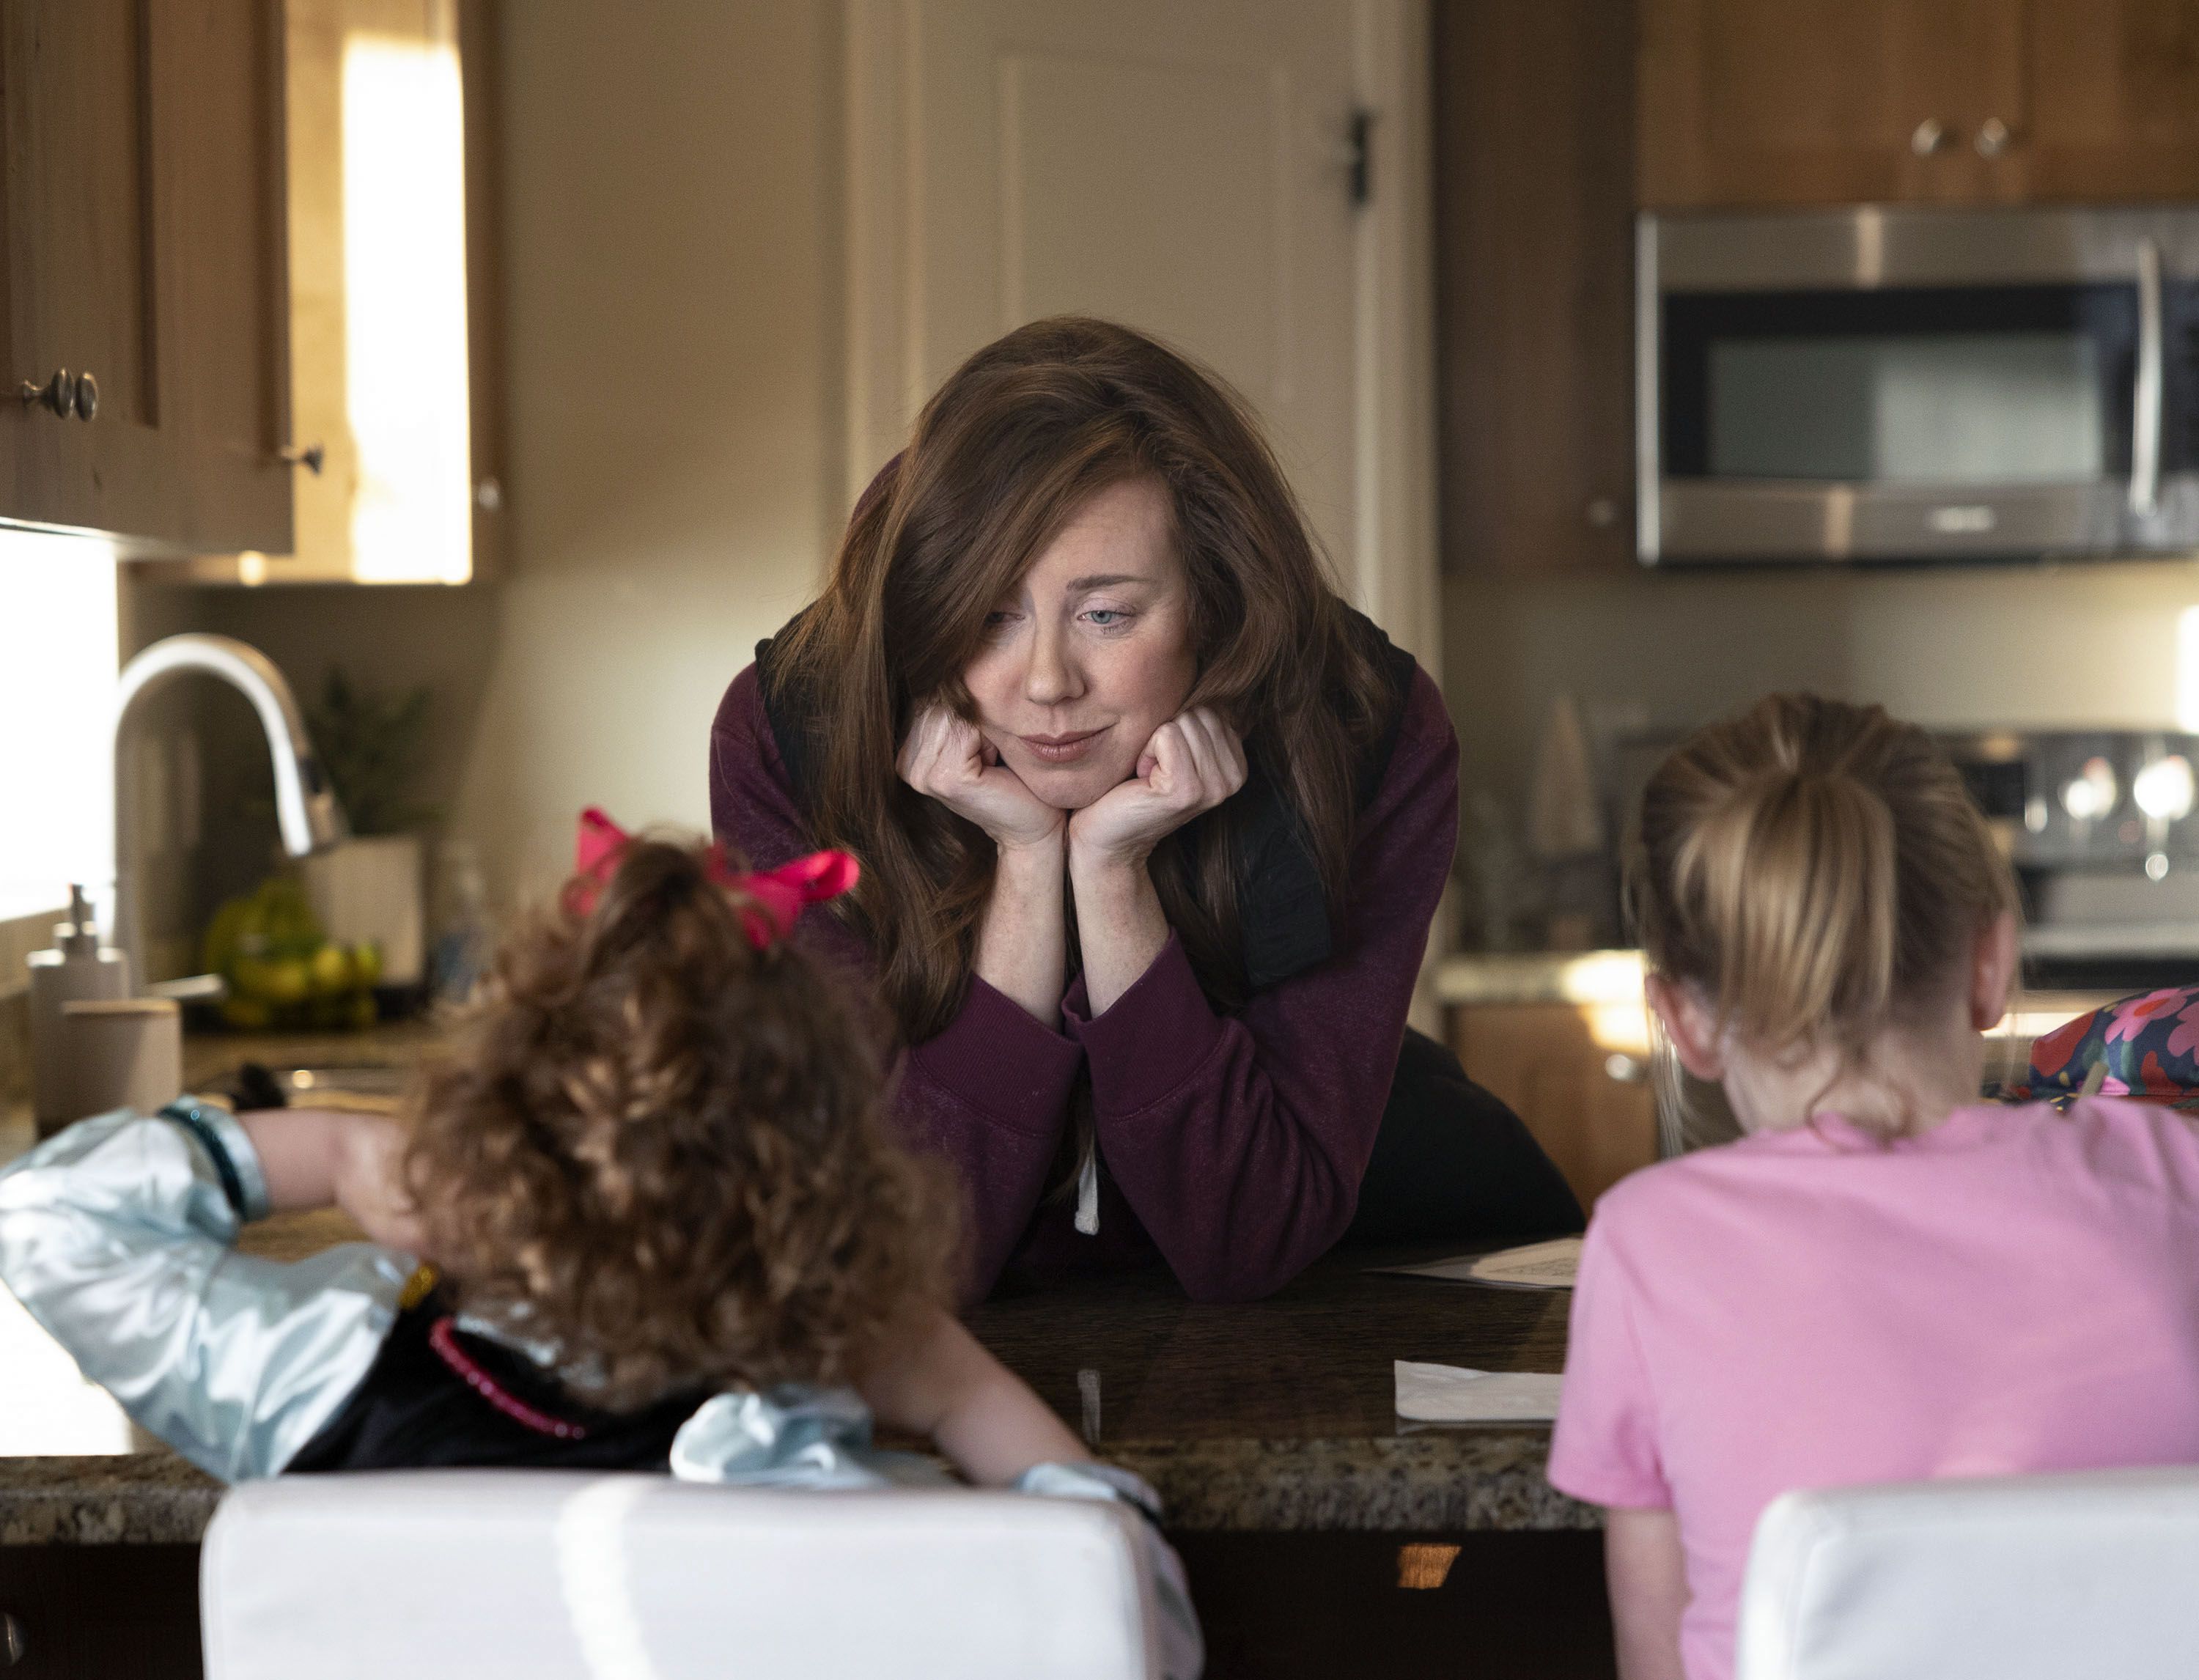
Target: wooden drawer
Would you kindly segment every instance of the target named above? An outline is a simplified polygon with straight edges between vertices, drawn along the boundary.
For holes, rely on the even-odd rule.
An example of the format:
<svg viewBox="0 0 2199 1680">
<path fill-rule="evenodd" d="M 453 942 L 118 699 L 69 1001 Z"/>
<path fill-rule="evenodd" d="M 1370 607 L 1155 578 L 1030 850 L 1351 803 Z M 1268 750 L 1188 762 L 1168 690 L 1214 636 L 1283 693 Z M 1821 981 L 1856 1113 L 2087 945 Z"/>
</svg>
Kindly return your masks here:
<svg viewBox="0 0 2199 1680">
<path fill-rule="evenodd" d="M 1641 1004 L 1527 1003 L 1462 1005 L 1450 1011 L 1450 1041 L 1469 1076 L 1514 1108 L 1564 1175 L 1585 1209 L 1616 1180 L 1657 1158 L 1655 1108 L 1648 1073 L 1649 1047 L 1646 1012 Z"/>
</svg>

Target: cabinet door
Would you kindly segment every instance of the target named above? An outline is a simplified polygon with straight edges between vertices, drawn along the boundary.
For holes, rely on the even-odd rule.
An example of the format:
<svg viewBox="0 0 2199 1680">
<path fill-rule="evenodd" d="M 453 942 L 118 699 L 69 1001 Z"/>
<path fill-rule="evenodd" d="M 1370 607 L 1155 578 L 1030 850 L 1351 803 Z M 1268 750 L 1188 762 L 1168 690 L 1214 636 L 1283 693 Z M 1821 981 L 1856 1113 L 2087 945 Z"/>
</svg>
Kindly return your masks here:
<svg viewBox="0 0 2199 1680">
<path fill-rule="evenodd" d="M 1893 201 L 1992 201 L 2020 195 L 2019 174 L 1979 151 L 1976 136 L 1989 117 L 2019 132 L 2025 125 L 2021 0 L 1644 0 L 1641 13 L 1639 194 L 1646 207 L 1700 207 Z M 2074 10 L 2088 0 L 2064 0 Z"/>
<path fill-rule="evenodd" d="M 1633 562 L 1632 269 L 1633 41 L 1630 30 L 1612 27 L 1611 7 L 1591 0 L 1479 0 L 1435 9 L 1436 213 L 1443 557 L 1446 570 L 1519 573 L 1630 569 Z"/>
<path fill-rule="evenodd" d="M 1585 1210 L 1617 1180 L 1657 1158 L 1654 1100 L 1647 1076 L 1648 1040 L 1639 1008 L 1537 1003 L 1465 1006 L 1454 1011 L 1451 1041 L 1468 1075 L 1512 1107 L 1558 1167 Z"/>
<path fill-rule="evenodd" d="M 2015 124 L 2007 158 L 2024 178 L 2029 198 L 2043 201 L 2150 200 L 2199 197 L 2199 0 L 2027 0 L 2030 126 Z"/>
<path fill-rule="evenodd" d="M 5 96 L 6 377 L 9 390 L 44 386 L 58 372 L 96 382 L 96 410 L 82 396 L 66 416 L 33 402 L 0 403 L 0 519 L 115 534 L 126 551 L 289 545 L 289 470 L 278 459 L 283 400 L 276 12 L 268 0 L 12 0 L 0 14 L 0 96 Z"/>
</svg>

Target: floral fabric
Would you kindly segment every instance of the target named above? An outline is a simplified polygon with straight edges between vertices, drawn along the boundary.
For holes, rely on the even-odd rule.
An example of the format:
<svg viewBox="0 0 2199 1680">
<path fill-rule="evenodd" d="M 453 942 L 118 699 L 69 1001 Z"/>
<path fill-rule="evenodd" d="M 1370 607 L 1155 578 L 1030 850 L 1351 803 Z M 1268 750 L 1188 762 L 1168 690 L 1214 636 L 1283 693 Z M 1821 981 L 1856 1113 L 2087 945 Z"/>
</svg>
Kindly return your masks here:
<svg viewBox="0 0 2199 1680">
<path fill-rule="evenodd" d="M 2157 989 L 2126 998 L 2069 1022 L 2033 1043 L 2026 1083 L 2001 1094 L 2012 1101 L 2045 1100 L 2064 1106 L 2083 1087 L 2096 1066 L 2104 1067 L 2099 1094 L 2165 1103 L 2184 1109 L 2199 1110 L 2199 986 Z"/>
</svg>

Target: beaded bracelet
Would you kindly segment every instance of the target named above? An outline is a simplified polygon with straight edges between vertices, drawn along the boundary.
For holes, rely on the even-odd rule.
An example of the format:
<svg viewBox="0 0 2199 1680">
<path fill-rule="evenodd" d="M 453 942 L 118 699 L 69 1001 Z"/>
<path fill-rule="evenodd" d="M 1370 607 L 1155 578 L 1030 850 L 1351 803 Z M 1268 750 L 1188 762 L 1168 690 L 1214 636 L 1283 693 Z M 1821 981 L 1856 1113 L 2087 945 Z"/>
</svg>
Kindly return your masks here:
<svg viewBox="0 0 2199 1680">
<path fill-rule="evenodd" d="M 195 1097 L 178 1098 L 159 1111 L 160 1116 L 178 1124 L 199 1142 L 212 1159 L 225 1196 L 239 1222 L 248 1218 L 247 1202 L 242 1181 L 229 1152 L 213 1125 L 206 1119 L 206 1105 Z"/>
</svg>

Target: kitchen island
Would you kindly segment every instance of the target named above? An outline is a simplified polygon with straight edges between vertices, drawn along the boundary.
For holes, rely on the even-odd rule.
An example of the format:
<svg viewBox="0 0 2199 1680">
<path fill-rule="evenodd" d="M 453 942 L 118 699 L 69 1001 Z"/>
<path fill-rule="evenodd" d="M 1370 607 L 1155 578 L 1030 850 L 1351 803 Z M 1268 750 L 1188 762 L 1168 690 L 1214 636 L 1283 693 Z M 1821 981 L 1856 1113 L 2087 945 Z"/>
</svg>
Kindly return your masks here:
<svg viewBox="0 0 2199 1680">
<path fill-rule="evenodd" d="M 1211 1680 L 1344 1673 L 1610 1674 L 1595 1511 L 1558 1495 L 1544 1480 L 1548 1426 L 1425 1426 L 1395 1416 L 1392 1362 L 1401 1358 L 1514 1372 L 1561 1369 L 1570 1293 L 1489 1288 L 1368 1272 L 1370 1265 L 1437 1257 L 1461 1244 L 1333 1254 L 1269 1300 L 1222 1306 L 1190 1303 L 1164 1269 L 1097 1278 L 1016 1278 L 969 1316 L 972 1329 L 1104 1456 L 1143 1475 L 1159 1491 L 1209 1633 Z M 50 1631 L 42 1639 L 55 1674 L 195 1675 L 195 1558 L 222 1488 L 165 1448 L 96 1457 L 0 1458 L 0 1609 L 31 1605 Z M 204 1086 L 243 1056 L 273 1065 L 410 1064 L 434 1037 L 413 1025 L 334 1040 L 207 1039 L 186 1047 L 191 1082 Z M 294 1258 L 358 1234 L 340 1213 L 273 1218 L 248 1228 L 243 1246 L 271 1258 Z M 113 1639 L 86 1644 L 93 1631 L 129 1635 L 130 1660 L 118 1663 Z"/>
<path fill-rule="evenodd" d="M 1569 1293 L 1480 1287 L 1366 1272 L 1374 1263 L 1435 1257 L 1443 1245 L 1330 1257 L 1270 1300 L 1227 1306 L 1191 1304 L 1162 1270 L 1028 1286 L 984 1304 L 969 1316 L 973 1331 L 1106 1457 L 1142 1474 L 1163 1496 L 1171 1530 L 1253 1532 L 1543 1530 L 1594 1527 L 1598 1514 L 1554 1492 L 1543 1479 L 1547 1426 L 1420 1426 L 1394 1416 L 1391 1361 L 1404 1358 L 1493 1370 L 1560 1369 Z M 219 1495 L 219 1485 L 165 1450 L 99 1457 L 0 1459 L 0 1544 L 186 1543 L 198 1539 Z M 266 1221 L 250 1234 L 255 1251 L 291 1257 L 348 1235 L 340 1215 Z"/>
</svg>

